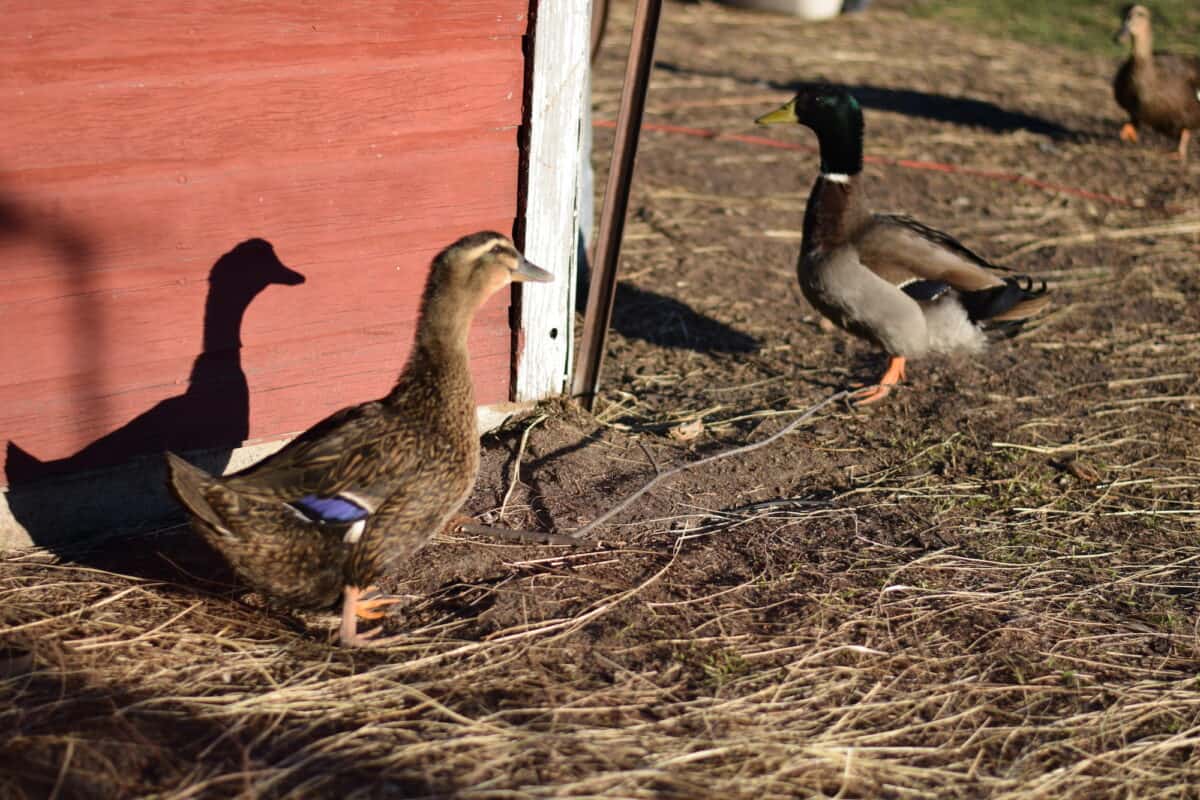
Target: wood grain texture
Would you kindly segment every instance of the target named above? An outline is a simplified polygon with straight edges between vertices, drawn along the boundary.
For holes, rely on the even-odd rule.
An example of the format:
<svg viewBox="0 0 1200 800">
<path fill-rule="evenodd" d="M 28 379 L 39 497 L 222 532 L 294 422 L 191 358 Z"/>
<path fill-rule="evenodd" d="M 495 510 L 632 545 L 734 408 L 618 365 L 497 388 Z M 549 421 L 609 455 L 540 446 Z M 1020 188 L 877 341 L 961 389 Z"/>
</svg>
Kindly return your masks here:
<svg viewBox="0 0 1200 800">
<path fill-rule="evenodd" d="M 561 0 L 539 3 L 535 19 L 528 163 L 528 187 L 524 212 L 525 252 L 530 259 L 555 274 L 555 283 L 521 288 L 521 334 L 514 394 L 517 400 L 535 400 L 563 392 L 571 369 L 577 249 L 579 230 L 577 199 L 585 155 L 582 151 L 582 123 L 589 64 L 590 1 L 586 0 Z"/>
<path fill-rule="evenodd" d="M 527 0 L 424 0 L 420 3 L 236 3 L 86 4 L 75 0 L 58 4 L 9 3 L 0 37 L 0 93 L 6 108 L 0 133 L 0 446 L 24 454 L 27 476 L 57 458 L 69 469 L 113 463 L 112 453 L 90 452 L 88 446 L 126 430 L 119 451 L 156 452 L 167 438 L 209 447 L 229 447 L 297 432 L 336 408 L 382 394 L 392 384 L 410 345 L 421 286 L 431 256 L 457 236 L 483 228 L 511 231 L 516 213 Z M 478 317 L 470 339 L 479 403 L 509 399 L 511 339 L 506 296 L 493 298 Z M 271 246 L 241 268 L 266 270 L 273 261 L 305 280 L 234 290 L 216 279 L 217 265 L 256 238 Z M 210 412 L 174 413 L 199 381 Z M 0 450 L 0 486 L 12 470 Z"/>
</svg>

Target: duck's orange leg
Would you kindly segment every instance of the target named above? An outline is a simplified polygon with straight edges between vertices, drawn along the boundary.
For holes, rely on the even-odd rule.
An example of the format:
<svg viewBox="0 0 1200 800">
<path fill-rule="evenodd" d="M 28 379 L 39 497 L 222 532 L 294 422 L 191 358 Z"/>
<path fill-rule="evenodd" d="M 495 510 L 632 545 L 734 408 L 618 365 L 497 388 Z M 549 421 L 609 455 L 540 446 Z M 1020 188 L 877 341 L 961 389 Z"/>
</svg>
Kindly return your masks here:
<svg viewBox="0 0 1200 800">
<path fill-rule="evenodd" d="M 350 647 L 371 647 L 385 645 L 404 638 L 400 636 L 376 639 L 381 627 L 360 633 L 357 629 L 358 619 L 374 620 L 386 615 L 376 609 L 399 602 L 406 598 L 380 594 L 375 588 L 362 589 L 348 585 L 344 589 L 344 597 L 339 635 L 342 645 Z"/>
<path fill-rule="evenodd" d="M 1177 156 L 1181 162 L 1186 162 L 1189 142 L 1190 141 L 1191 133 L 1189 129 L 1183 129 L 1180 136 L 1180 139 L 1177 151 Z"/>
<path fill-rule="evenodd" d="M 867 405 L 881 400 L 889 394 L 892 388 L 905 378 L 905 367 L 906 359 L 902 356 L 891 356 L 888 366 L 877 385 L 865 387 L 855 392 L 852 396 L 852 401 L 855 406 Z"/>
<path fill-rule="evenodd" d="M 1138 134 L 1136 128 L 1132 122 L 1126 122 L 1121 129 L 1119 136 L 1122 141 L 1133 143 L 1138 142 Z"/>
</svg>

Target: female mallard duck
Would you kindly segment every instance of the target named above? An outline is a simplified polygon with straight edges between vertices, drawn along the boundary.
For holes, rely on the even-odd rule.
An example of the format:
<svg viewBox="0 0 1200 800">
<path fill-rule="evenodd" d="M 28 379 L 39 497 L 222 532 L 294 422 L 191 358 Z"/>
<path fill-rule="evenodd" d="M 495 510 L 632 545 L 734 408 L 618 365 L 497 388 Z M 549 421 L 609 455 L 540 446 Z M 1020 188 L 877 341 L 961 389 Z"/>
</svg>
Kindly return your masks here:
<svg viewBox="0 0 1200 800">
<path fill-rule="evenodd" d="M 1121 129 L 1120 138 L 1124 141 L 1137 142 L 1137 127 L 1142 124 L 1171 137 L 1178 137 L 1177 156 L 1185 161 L 1192 129 L 1200 129 L 1200 57 L 1153 51 L 1150 11 L 1141 4 L 1126 7 L 1122 26 L 1115 36 L 1117 40 L 1131 39 L 1131 54 L 1116 74 L 1113 85 L 1116 100 L 1131 118 Z"/>
<path fill-rule="evenodd" d="M 472 488 L 480 462 L 476 414 L 466 339 L 474 312 L 493 293 L 513 281 L 549 281 L 553 276 L 525 260 L 506 236 L 484 231 L 460 239 L 435 257 L 423 294 L 414 346 L 394 389 L 381 399 L 340 410 L 301 434 L 277 453 L 234 475 L 216 478 L 168 452 L 169 487 L 189 512 L 194 528 L 223 555 L 245 582 L 274 602 L 294 607 L 328 607 L 342 594 L 341 642 L 352 647 L 387 643 L 372 638 L 379 630 L 358 633 L 356 617 L 375 619 L 383 615 L 377 609 L 398 599 L 379 594 L 372 586 L 387 568 L 417 552 L 463 503 Z"/>
<path fill-rule="evenodd" d="M 807 202 L 798 272 L 800 285 L 807 299 L 834 324 L 885 349 L 891 360 L 878 384 L 855 392 L 855 403 L 861 405 L 881 400 L 904 376 L 906 359 L 932 352 L 980 351 L 986 343 L 986 331 L 1012 332 L 1049 303 L 1044 284 L 1036 288 L 1027 276 L 1007 275 L 948 235 L 904 216 L 872 213 L 861 189 L 863 118 L 858 101 L 846 90 L 828 85 L 804 89 L 788 104 L 755 120 L 761 125 L 795 122 L 811 128 L 818 136 L 821 170 Z"/>
</svg>

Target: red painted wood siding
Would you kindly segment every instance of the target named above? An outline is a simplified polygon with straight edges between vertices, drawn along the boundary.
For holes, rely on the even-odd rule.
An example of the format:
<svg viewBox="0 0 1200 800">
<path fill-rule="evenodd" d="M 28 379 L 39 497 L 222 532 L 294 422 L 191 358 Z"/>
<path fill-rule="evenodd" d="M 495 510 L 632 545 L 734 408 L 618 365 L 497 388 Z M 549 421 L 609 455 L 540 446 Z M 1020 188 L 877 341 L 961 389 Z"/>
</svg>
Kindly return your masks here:
<svg viewBox="0 0 1200 800">
<path fill-rule="evenodd" d="M 510 232 L 517 212 L 518 158 L 528 0 L 403 0 L 399 2 L 42 2 L 6 2 L 0 46 L 0 444 L 43 462 L 70 457 L 115 430 L 130 433 L 117 447 L 59 464 L 72 469 L 161 449 L 163 444 L 219 447 L 296 432 L 340 406 L 380 395 L 390 386 L 410 345 L 418 298 L 430 256 L 458 236 L 484 227 Z M 255 237 L 270 242 L 280 263 L 305 277 L 303 285 L 268 285 L 249 302 L 240 326 L 241 349 L 224 341 L 206 358 L 224 364 L 223 380 L 240 364 L 249 392 L 249 424 L 215 417 L 237 415 L 237 383 L 208 385 L 200 414 L 194 405 L 143 431 L 133 422 L 148 409 L 188 394 L 193 361 L 201 350 L 210 269 L 239 243 Z M 508 398 L 511 353 L 507 296 L 494 298 L 477 319 L 470 342 L 480 403 Z M 265 269 L 271 250 L 251 247 L 251 266 Z M 5 462 L 0 473 L 22 483 L 24 473 Z"/>
</svg>

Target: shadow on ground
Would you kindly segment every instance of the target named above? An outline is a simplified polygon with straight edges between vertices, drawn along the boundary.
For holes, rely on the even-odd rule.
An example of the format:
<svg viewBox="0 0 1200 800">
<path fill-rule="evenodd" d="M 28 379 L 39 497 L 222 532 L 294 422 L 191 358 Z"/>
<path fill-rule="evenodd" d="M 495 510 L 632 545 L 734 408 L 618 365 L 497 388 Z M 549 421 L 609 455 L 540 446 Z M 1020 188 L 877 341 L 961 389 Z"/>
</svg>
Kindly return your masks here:
<svg viewBox="0 0 1200 800">
<path fill-rule="evenodd" d="M 1050 120 L 1026 113 L 1005 109 L 990 102 L 972 98 L 862 84 L 847 84 L 843 87 L 850 91 L 865 108 L 902 114 L 906 116 L 986 129 L 998 133 L 1008 133 L 1022 130 L 1060 140 L 1080 139 L 1081 134 Z M 794 94 L 802 89 L 827 83 L 822 81 L 796 81 L 784 82 L 745 77 L 717 71 L 693 68 L 669 62 L 656 61 L 654 68 L 674 74 L 731 79 L 742 83 L 778 90 L 782 93 Z"/>
<path fill-rule="evenodd" d="M 693 350 L 700 353 L 749 353 L 757 351 L 760 345 L 757 339 L 713 318 L 699 312 L 679 300 L 648 290 L 640 288 L 626 281 L 619 281 L 616 290 L 610 327 L 624 337 L 643 341 L 658 346 Z M 588 270 L 584 266 L 579 270 L 576 310 L 582 314 L 586 308 L 588 283 Z"/>
<path fill-rule="evenodd" d="M 132 668 L 127 682 L 112 683 L 77 670 L 67 678 L 43 649 L 29 643 L 28 673 L 12 683 L 11 703 L 0 715 L 9 736 L 0 749 L 0 785 L 14 797 L 67 797 L 90 798 L 143 795 L 158 790 L 206 785 L 209 796 L 251 795 L 249 775 L 273 772 L 278 777 L 271 789 L 283 797 L 317 777 L 327 786 L 370 787 L 381 797 L 450 796 L 453 782 L 411 770 L 384 776 L 360 755 L 313 747 L 314 722 L 306 715 L 292 712 L 234 716 L 213 711 L 224 699 L 204 696 L 209 691 L 218 696 L 220 682 L 198 688 L 194 696 L 171 697 L 139 685 Z M 214 775 L 197 774 L 197 764 L 241 765 L 242 772 L 208 768 Z M 364 710 L 357 725 L 367 725 L 369 714 Z M 9 647 L 9 662 L 22 648 Z"/>
</svg>

